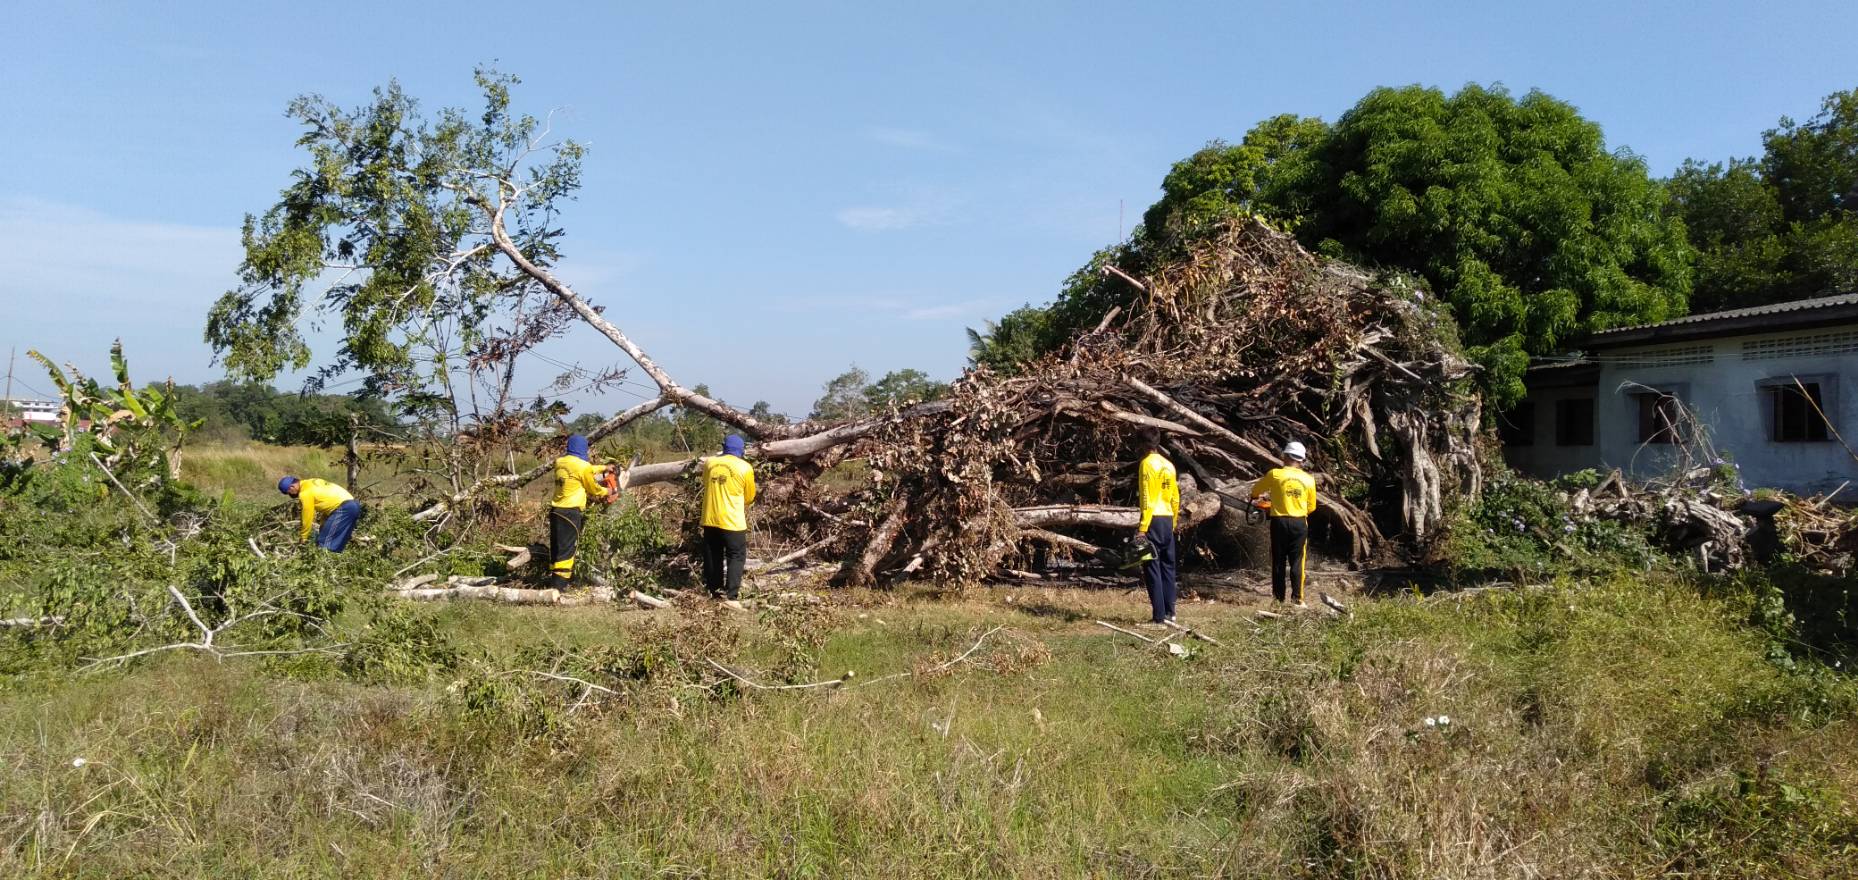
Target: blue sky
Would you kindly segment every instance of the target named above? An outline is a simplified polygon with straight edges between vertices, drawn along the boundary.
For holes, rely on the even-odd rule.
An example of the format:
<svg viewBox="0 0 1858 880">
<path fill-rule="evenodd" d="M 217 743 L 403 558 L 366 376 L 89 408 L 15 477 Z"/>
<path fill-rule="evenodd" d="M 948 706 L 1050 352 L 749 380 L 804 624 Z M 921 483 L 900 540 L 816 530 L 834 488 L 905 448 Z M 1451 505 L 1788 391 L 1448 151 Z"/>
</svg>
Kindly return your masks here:
<svg viewBox="0 0 1858 880">
<path fill-rule="evenodd" d="M 825 380 L 855 362 L 873 373 L 913 366 L 948 379 L 965 363 L 964 327 L 1050 295 L 1088 255 L 1141 215 L 1168 166 L 1213 138 L 1235 139 L 1259 119 L 1285 111 L 1333 119 L 1375 85 L 1501 83 L 1520 93 L 1536 87 L 1574 104 L 1663 175 L 1686 159 L 1750 155 L 1779 116 L 1810 117 L 1828 92 L 1858 86 L 1858 2 L 1473 3 L 794 3 L 770 4 L 44 3 L 5 0 L 9 53 L 0 70 L 0 308 L 0 347 L 36 348 L 95 370 L 114 336 L 123 336 L 138 378 L 216 379 L 201 335 L 206 307 L 233 282 L 240 218 L 269 206 L 300 160 L 285 102 L 311 91 L 351 106 L 392 77 L 429 107 L 475 103 L 470 70 L 485 61 L 522 77 L 518 105 L 555 114 L 556 131 L 592 145 L 583 192 L 569 214 L 563 274 L 675 374 L 745 406 L 758 398 L 802 415 Z M 549 354 L 591 365 L 616 363 L 619 353 L 589 329 L 577 329 Z M 631 400 L 618 393 L 582 404 L 606 412 Z M 25 383 L 47 387 L 36 367 L 19 368 Z"/>
</svg>

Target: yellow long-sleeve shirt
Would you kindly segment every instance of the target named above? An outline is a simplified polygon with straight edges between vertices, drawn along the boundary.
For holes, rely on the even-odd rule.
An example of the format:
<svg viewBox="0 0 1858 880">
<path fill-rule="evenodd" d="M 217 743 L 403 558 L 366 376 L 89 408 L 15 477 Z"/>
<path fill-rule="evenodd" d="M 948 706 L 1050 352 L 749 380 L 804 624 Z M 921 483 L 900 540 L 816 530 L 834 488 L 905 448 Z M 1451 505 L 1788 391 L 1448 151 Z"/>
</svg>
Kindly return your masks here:
<svg viewBox="0 0 1858 880">
<path fill-rule="evenodd" d="M 353 496 L 343 487 L 320 478 L 300 479 L 298 497 L 301 508 L 301 521 L 300 540 L 307 540 L 312 533 L 318 516 L 327 516 L 343 503 L 352 500 Z"/>
<path fill-rule="evenodd" d="M 1270 516 L 1306 517 L 1317 508 L 1317 494 L 1313 477 L 1299 468 L 1293 466 L 1272 469 L 1257 481 L 1251 489 L 1251 497 L 1268 496 L 1271 504 Z"/>
<path fill-rule="evenodd" d="M 550 506 L 560 508 L 585 508 L 589 497 L 604 498 L 608 491 L 599 481 L 600 469 L 578 456 L 564 455 L 554 461 L 554 475 L 557 481 L 557 490 Z"/>
<path fill-rule="evenodd" d="M 1141 516 L 1139 531 L 1147 532 L 1154 516 L 1176 516 L 1181 504 L 1176 470 L 1170 461 L 1157 452 L 1152 452 L 1139 464 L 1138 487 Z"/>
<path fill-rule="evenodd" d="M 752 467 L 740 457 L 725 454 L 707 458 L 703 465 L 704 495 L 702 525 L 730 531 L 747 531 L 746 507 L 756 499 L 756 485 Z"/>
</svg>

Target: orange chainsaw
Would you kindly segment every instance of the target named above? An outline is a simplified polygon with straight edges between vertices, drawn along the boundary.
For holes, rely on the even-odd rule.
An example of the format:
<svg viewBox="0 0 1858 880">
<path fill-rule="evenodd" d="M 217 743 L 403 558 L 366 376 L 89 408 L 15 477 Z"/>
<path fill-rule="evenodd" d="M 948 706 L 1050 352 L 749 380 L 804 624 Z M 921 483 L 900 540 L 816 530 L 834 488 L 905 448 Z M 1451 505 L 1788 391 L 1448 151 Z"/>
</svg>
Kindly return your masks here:
<svg viewBox="0 0 1858 880">
<path fill-rule="evenodd" d="M 607 491 L 603 499 L 604 503 L 609 505 L 617 501 L 620 494 L 626 487 L 626 481 L 620 470 L 615 466 L 609 465 L 600 477 L 600 482 Z M 639 464 L 640 456 L 635 453 L 632 458 L 624 473 L 629 474 L 631 470 Z"/>
<path fill-rule="evenodd" d="M 1261 522 L 1269 517 L 1271 508 L 1271 503 L 1268 497 L 1260 496 L 1249 500 L 1245 516 L 1248 524 L 1255 524 Z"/>
</svg>

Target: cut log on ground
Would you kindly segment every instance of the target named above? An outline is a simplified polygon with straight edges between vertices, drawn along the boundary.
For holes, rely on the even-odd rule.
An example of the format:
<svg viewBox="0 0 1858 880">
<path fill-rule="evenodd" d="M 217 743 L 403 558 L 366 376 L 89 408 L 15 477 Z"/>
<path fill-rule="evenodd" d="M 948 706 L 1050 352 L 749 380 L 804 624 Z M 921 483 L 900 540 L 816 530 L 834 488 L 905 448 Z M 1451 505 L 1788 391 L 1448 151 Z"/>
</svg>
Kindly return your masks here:
<svg viewBox="0 0 1858 880">
<path fill-rule="evenodd" d="M 389 596 L 416 601 L 443 601 L 463 599 L 471 599 L 523 605 L 555 605 L 560 603 L 561 593 L 556 589 L 525 589 L 484 585 L 480 586 L 462 586 L 439 588 L 422 588 L 388 591 Z"/>
</svg>

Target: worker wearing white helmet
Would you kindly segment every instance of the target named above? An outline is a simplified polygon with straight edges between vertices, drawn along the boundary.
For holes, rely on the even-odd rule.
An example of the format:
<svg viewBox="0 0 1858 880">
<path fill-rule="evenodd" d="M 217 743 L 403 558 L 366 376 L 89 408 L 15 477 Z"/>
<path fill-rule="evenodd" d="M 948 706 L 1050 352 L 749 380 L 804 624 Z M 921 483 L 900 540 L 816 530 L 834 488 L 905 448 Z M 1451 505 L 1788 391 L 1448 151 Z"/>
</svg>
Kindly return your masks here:
<svg viewBox="0 0 1858 880">
<path fill-rule="evenodd" d="M 1264 497 L 1269 503 L 1273 592 L 1276 602 L 1293 601 L 1299 607 L 1304 607 L 1304 589 L 1308 535 L 1308 516 L 1316 509 L 1317 499 L 1314 478 L 1299 466 L 1308 458 L 1304 445 L 1297 441 L 1289 441 L 1281 451 L 1288 465 L 1270 470 L 1253 485 L 1251 494 L 1254 499 Z"/>
</svg>

